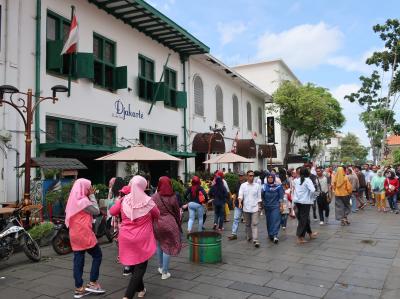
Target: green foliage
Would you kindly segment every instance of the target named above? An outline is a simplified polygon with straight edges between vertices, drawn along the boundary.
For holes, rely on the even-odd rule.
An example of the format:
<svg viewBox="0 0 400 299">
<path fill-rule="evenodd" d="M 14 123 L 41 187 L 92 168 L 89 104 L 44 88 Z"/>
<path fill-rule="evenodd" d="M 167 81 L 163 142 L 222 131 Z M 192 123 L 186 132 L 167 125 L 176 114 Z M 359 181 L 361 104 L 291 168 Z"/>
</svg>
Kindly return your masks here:
<svg viewBox="0 0 400 299">
<path fill-rule="evenodd" d="M 237 185 L 239 181 L 239 176 L 237 174 L 231 173 L 226 173 L 224 176 L 224 178 L 226 181 L 230 190 L 230 192 L 233 192 L 236 188 Z"/>
<path fill-rule="evenodd" d="M 213 179 L 213 175 L 207 171 L 195 171 L 197 172 L 189 173 L 189 179 L 190 181 L 193 176 L 197 176 L 202 180 L 208 181 Z"/>
<path fill-rule="evenodd" d="M 102 184 L 97 184 L 93 186 L 95 188 L 96 192 L 95 196 L 96 196 L 97 199 L 106 199 L 108 196 L 109 189 L 106 185 Z"/>
<path fill-rule="evenodd" d="M 360 144 L 358 137 L 353 134 L 349 133 L 341 140 L 340 147 L 340 152 L 339 159 L 341 163 L 346 164 L 360 165 L 365 163 L 368 155 L 368 149 Z"/>
<path fill-rule="evenodd" d="M 396 165 L 400 165 L 400 149 L 396 149 L 398 150 L 393 151 L 393 164 Z"/>
<path fill-rule="evenodd" d="M 35 226 L 29 230 L 28 231 L 31 236 L 34 240 L 39 240 L 46 237 L 50 235 L 54 228 L 54 224 L 51 222 L 43 222 Z"/>
<path fill-rule="evenodd" d="M 49 204 L 53 204 L 57 202 L 60 202 L 64 207 L 69 197 L 69 194 L 72 188 L 73 182 L 70 182 L 72 183 L 62 185 L 61 189 L 59 190 L 55 190 L 51 191 L 46 194 L 46 202 Z"/>
<path fill-rule="evenodd" d="M 185 188 L 181 183 L 174 179 L 171 180 L 174 192 L 178 192 L 183 202 L 185 202 L 184 194 L 185 192 Z"/>
<path fill-rule="evenodd" d="M 303 85 L 288 81 L 284 81 L 273 95 L 274 101 L 274 106 L 268 110 L 280 111 L 280 116 L 278 119 L 282 126 L 286 128 L 288 135 L 287 143 L 290 144 L 291 139 L 295 134 L 298 136 L 304 136 L 307 145 L 306 150 L 311 159 L 317 155 L 318 147 L 314 146 L 312 142 L 332 137 L 336 131 L 344 124 L 345 119 L 342 113 L 342 109 L 338 101 L 330 94 L 328 90 L 310 83 Z M 285 160 L 286 162 L 289 150 L 285 154 Z"/>
<path fill-rule="evenodd" d="M 54 178 L 59 176 L 61 172 L 59 169 L 47 169 L 43 170 L 43 171 L 45 179 L 54 179 Z"/>
<path fill-rule="evenodd" d="M 396 123 L 398 124 L 394 124 L 391 129 L 392 129 L 392 133 L 395 135 L 400 135 L 400 123 Z"/>
</svg>

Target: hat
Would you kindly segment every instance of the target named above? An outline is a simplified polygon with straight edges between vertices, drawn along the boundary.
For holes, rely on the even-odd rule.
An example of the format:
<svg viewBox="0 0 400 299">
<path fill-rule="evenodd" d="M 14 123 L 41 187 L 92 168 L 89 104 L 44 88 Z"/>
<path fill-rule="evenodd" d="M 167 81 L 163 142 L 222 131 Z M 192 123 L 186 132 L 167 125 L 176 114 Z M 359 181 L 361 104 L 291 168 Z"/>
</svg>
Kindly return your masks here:
<svg viewBox="0 0 400 299">
<path fill-rule="evenodd" d="M 245 174 L 245 172 L 243 171 L 241 171 L 237 174 L 240 176 L 244 176 Z"/>
<path fill-rule="evenodd" d="M 130 193 L 131 189 L 129 185 L 124 186 L 121 190 L 118 191 L 126 195 Z"/>
</svg>

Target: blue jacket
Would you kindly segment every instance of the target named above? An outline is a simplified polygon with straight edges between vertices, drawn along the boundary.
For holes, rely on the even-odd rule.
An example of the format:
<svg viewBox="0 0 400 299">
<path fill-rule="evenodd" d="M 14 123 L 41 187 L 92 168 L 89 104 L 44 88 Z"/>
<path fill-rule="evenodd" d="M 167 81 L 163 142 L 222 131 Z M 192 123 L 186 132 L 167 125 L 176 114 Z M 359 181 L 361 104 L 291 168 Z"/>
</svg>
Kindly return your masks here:
<svg viewBox="0 0 400 299">
<path fill-rule="evenodd" d="M 262 189 L 262 196 L 264 207 L 279 207 L 282 200 L 283 200 L 284 196 L 284 191 L 282 185 L 275 185 L 263 184 Z"/>
</svg>

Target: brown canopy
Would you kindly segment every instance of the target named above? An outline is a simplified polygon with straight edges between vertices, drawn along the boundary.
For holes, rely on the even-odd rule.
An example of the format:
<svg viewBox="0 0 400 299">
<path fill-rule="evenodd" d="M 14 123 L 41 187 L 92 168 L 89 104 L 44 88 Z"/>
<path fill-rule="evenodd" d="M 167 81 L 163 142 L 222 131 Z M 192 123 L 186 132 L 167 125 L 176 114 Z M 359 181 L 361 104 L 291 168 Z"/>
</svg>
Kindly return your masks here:
<svg viewBox="0 0 400 299">
<path fill-rule="evenodd" d="M 192 152 L 201 153 L 209 153 L 209 149 L 210 149 L 210 153 L 225 153 L 225 144 L 223 135 L 219 133 L 199 133 L 194 136 L 194 137 L 192 145 Z"/>
<path fill-rule="evenodd" d="M 277 154 L 276 147 L 274 144 L 265 144 L 263 145 L 259 145 L 258 150 L 258 157 L 261 158 L 277 158 Z"/>
<path fill-rule="evenodd" d="M 242 139 L 237 141 L 236 152 L 238 155 L 248 158 L 256 158 L 257 151 L 256 150 L 256 144 L 254 140 L 252 139 Z"/>
</svg>

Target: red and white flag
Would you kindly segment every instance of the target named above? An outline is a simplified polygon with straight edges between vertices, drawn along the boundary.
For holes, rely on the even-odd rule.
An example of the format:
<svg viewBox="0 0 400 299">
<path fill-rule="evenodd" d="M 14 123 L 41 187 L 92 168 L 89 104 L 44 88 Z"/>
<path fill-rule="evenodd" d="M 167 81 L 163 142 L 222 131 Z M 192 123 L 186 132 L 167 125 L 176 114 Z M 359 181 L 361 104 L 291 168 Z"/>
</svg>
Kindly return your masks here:
<svg viewBox="0 0 400 299">
<path fill-rule="evenodd" d="M 74 14 L 72 19 L 69 33 L 68 38 L 62 50 L 61 55 L 73 53 L 77 51 L 77 46 L 79 38 L 78 29 L 78 24 L 76 16 Z"/>
</svg>

